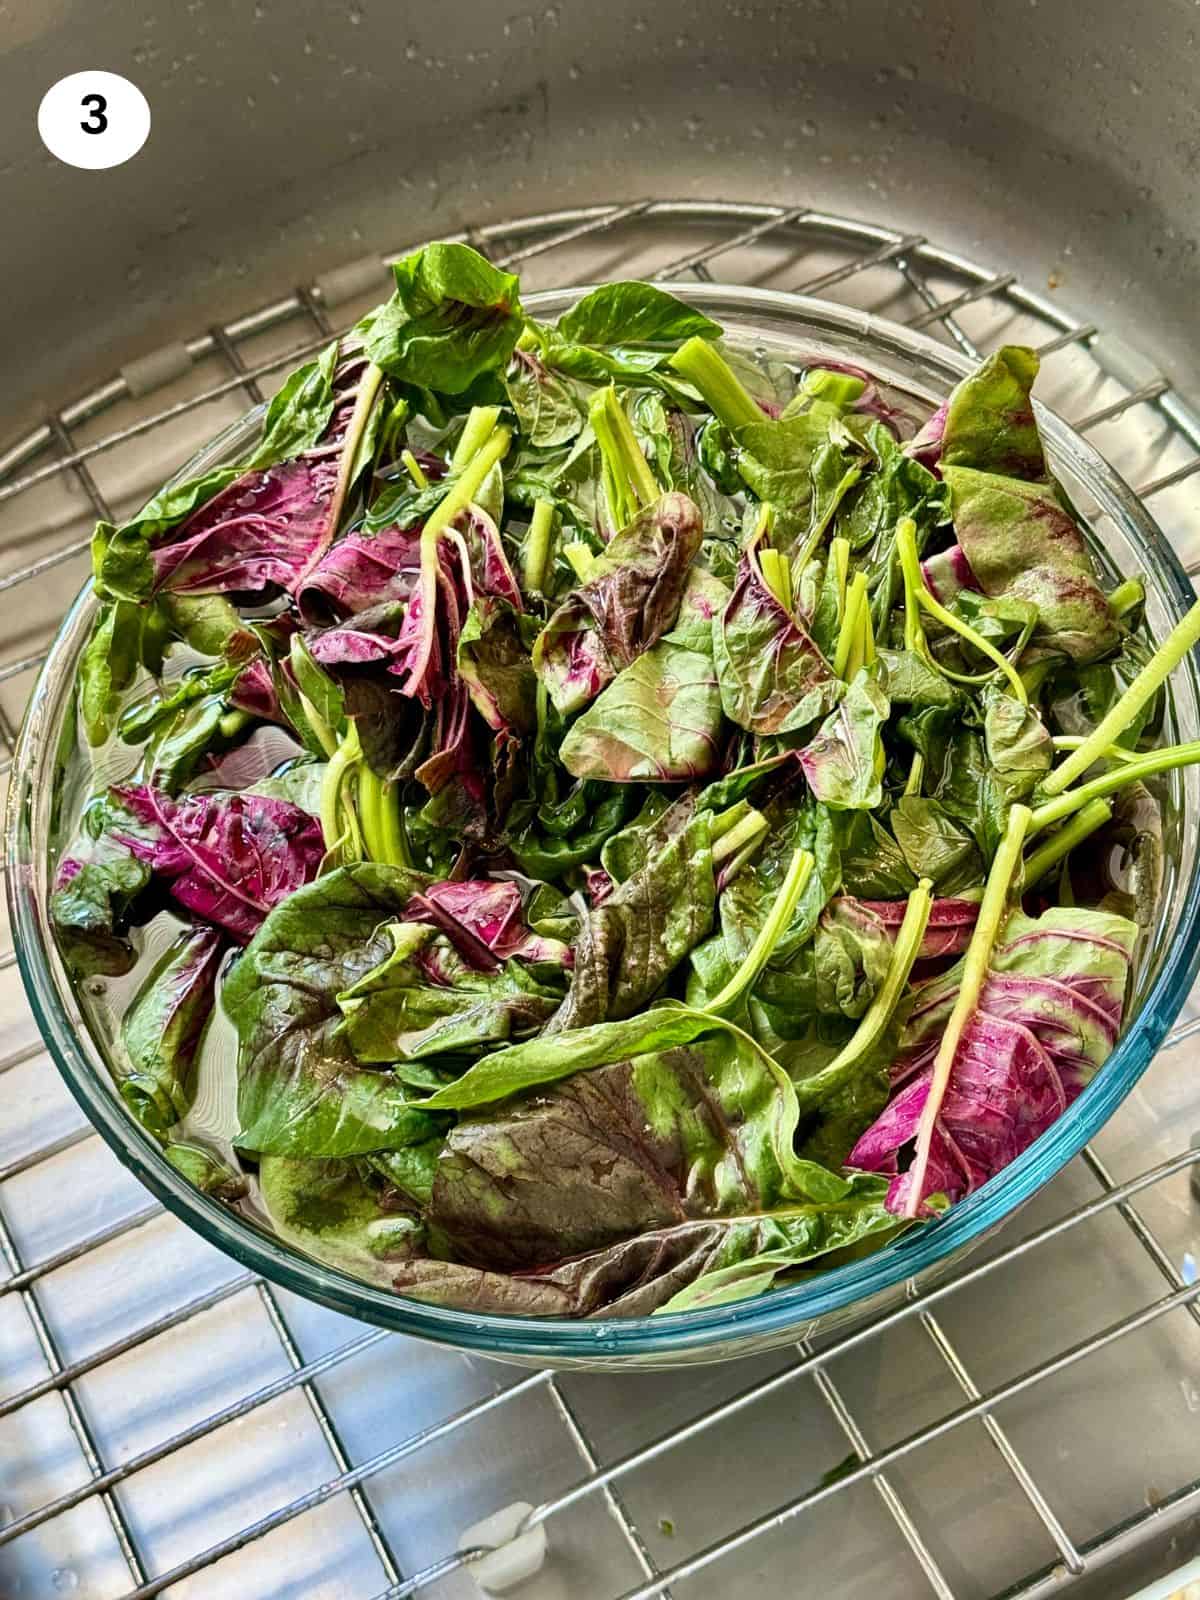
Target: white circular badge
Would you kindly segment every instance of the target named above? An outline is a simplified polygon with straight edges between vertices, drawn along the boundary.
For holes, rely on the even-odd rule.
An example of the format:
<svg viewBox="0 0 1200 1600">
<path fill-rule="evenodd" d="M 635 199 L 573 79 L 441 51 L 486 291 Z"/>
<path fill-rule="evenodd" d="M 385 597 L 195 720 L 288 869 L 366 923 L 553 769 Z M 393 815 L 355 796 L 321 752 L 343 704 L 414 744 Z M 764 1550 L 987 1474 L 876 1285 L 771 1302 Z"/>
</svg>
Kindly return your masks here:
<svg viewBox="0 0 1200 1600">
<path fill-rule="evenodd" d="M 95 70 L 73 73 L 61 79 L 48 90 L 40 103 L 37 119 L 39 135 L 49 151 L 62 162 L 79 168 L 100 169 L 121 165 L 139 152 L 149 135 L 151 120 L 150 106 L 139 88 L 127 79 L 115 73 Z"/>
</svg>

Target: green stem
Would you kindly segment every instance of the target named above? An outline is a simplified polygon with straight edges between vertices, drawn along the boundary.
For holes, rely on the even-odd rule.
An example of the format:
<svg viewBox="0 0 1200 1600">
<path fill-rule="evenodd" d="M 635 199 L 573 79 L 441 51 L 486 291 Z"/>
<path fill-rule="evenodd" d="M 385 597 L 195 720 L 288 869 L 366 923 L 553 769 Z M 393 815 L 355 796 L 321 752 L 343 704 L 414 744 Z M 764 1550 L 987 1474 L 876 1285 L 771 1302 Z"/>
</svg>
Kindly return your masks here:
<svg viewBox="0 0 1200 1600">
<path fill-rule="evenodd" d="M 1018 700 L 1023 704 L 1028 704 L 1027 692 L 1022 678 L 1005 655 L 973 629 L 937 601 L 925 584 L 915 543 L 915 524 L 911 518 L 903 518 L 896 527 L 896 542 L 905 585 L 906 641 L 909 634 L 908 613 L 919 606 L 965 640 L 994 663 L 1006 676 Z M 934 661 L 925 643 L 924 657 L 936 670 L 943 671 Z M 921 629 L 920 638 L 924 645 L 924 635 Z"/>
<path fill-rule="evenodd" d="M 1145 584 L 1140 577 L 1131 577 L 1126 579 L 1113 590 L 1108 597 L 1109 611 L 1114 620 L 1120 620 L 1145 600 Z"/>
<path fill-rule="evenodd" d="M 785 611 L 791 614 L 793 599 L 791 591 L 791 572 L 787 561 L 779 551 L 770 547 L 765 547 L 758 552 L 760 570 L 764 583 Z"/>
<path fill-rule="evenodd" d="M 848 589 L 840 627 L 833 665 L 834 674 L 840 678 L 845 678 L 853 649 L 858 638 L 860 608 L 866 602 L 868 578 L 865 572 L 861 570 L 854 575 Z"/>
<path fill-rule="evenodd" d="M 539 498 L 535 503 L 523 555 L 523 574 L 524 587 L 529 594 L 543 592 L 548 564 L 555 515 L 552 503 Z"/>
<path fill-rule="evenodd" d="M 333 757 L 339 746 L 339 740 L 336 732 L 303 692 L 298 690 L 297 693 L 302 711 L 314 735 L 327 757 Z M 298 634 L 293 638 L 299 638 Z"/>
<path fill-rule="evenodd" d="M 875 1051 L 883 1037 L 908 983 L 912 968 L 919 954 L 932 905 L 932 882 L 923 878 L 909 895 L 905 915 L 897 934 L 886 976 L 852 1036 L 828 1065 L 796 1085 L 801 1106 L 814 1104 L 842 1086 L 843 1082 L 861 1070 L 864 1061 Z"/>
<path fill-rule="evenodd" d="M 838 586 L 838 614 L 839 624 L 843 615 L 849 574 L 849 563 L 850 549 L 848 539 L 836 536 L 830 543 L 830 560 L 833 564 Z"/>
<path fill-rule="evenodd" d="M 394 866 L 410 869 L 413 865 L 403 822 L 399 782 L 384 782 L 381 804 L 381 812 L 383 860 Z"/>
<path fill-rule="evenodd" d="M 407 448 L 401 452 L 401 462 L 417 490 L 423 490 L 428 487 L 428 479 L 412 451 Z"/>
<path fill-rule="evenodd" d="M 697 389 L 713 414 L 735 435 L 744 426 L 765 421 L 765 415 L 720 354 L 704 338 L 692 337 L 667 362 Z"/>
<path fill-rule="evenodd" d="M 401 823 L 399 785 L 376 774 L 364 761 L 358 776 L 359 817 L 367 855 L 373 861 L 399 867 L 411 866 Z"/>
<path fill-rule="evenodd" d="M 904 791 L 904 796 L 920 795 L 924 771 L 924 757 L 920 751 L 915 751 Z"/>
<path fill-rule="evenodd" d="M 712 857 L 714 866 L 718 866 L 737 854 L 742 848 L 753 842 L 757 843 L 767 831 L 768 825 L 766 818 L 759 811 L 751 809 L 741 820 L 722 834 L 713 844 Z"/>
<path fill-rule="evenodd" d="M 1200 740 L 1142 754 L 1133 760 L 1118 766 L 1077 788 L 1057 796 L 1034 808 L 1030 826 L 1031 831 L 1037 831 L 1071 814 L 1095 798 L 1105 796 L 1124 786 L 1161 772 L 1200 761 Z"/>
<path fill-rule="evenodd" d="M 1174 669 L 1200 640 L 1200 601 L 1197 601 L 1174 628 L 1144 668 L 1139 672 L 1119 699 L 1077 750 L 1048 775 L 1042 786 L 1042 793 L 1052 796 L 1060 793 L 1090 766 L 1107 747 L 1116 743 L 1119 736 L 1137 717 Z"/>
<path fill-rule="evenodd" d="M 220 735 L 224 738 L 232 740 L 238 736 L 253 720 L 247 712 L 234 708 L 227 711 L 220 717 L 218 726 Z"/>
<path fill-rule="evenodd" d="M 562 553 L 570 565 L 577 579 L 581 584 L 587 582 L 591 572 L 599 559 L 584 541 L 572 541 L 562 547 Z"/>
<path fill-rule="evenodd" d="M 789 924 L 799 899 L 810 878 L 815 862 L 813 855 L 807 850 L 799 849 L 794 852 L 786 877 L 750 950 L 730 980 L 702 1009 L 709 1012 L 720 1012 L 730 1008 L 752 987 Z"/>
<path fill-rule="evenodd" d="M 1096 758 L 1123 763 L 1127 763 L 1138 759 L 1137 753 L 1117 745 L 1111 745 Z M 1084 743 L 1084 736 L 1071 736 L 1064 735 L 1053 737 L 1051 742 L 1055 750 L 1072 751 L 1081 748 Z"/>
<path fill-rule="evenodd" d="M 356 728 L 352 723 L 350 729 L 328 762 L 322 780 L 320 796 L 320 822 L 327 852 L 333 850 L 343 838 L 347 830 L 343 820 L 344 793 L 346 785 L 361 757 L 361 749 Z"/>
<path fill-rule="evenodd" d="M 357 795 L 359 821 L 367 857 L 374 862 L 384 861 L 381 818 L 382 782 L 369 766 L 364 763 L 358 774 Z"/>
<path fill-rule="evenodd" d="M 978 916 L 964 959 L 961 983 L 935 1058 L 929 1092 L 919 1120 L 904 1215 L 915 1218 L 920 1209 L 934 1130 L 965 1028 L 976 1012 L 994 946 L 1006 918 L 1010 888 L 1021 861 L 1021 851 L 1031 817 L 1028 807 L 1019 804 L 1011 806 L 1005 834 L 998 848 L 988 876 Z"/>
<path fill-rule="evenodd" d="M 463 470 L 481 449 L 491 436 L 499 418 L 500 410 L 499 406 L 474 406 L 470 412 L 452 458 L 452 467 L 457 471 Z"/>
<path fill-rule="evenodd" d="M 637 513 L 660 498 L 662 492 L 638 443 L 631 424 L 617 396 L 615 386 L 610 385 L 594 395 L 589 408 L 589 418 L 603 458 L 606 486 L 613 516 L 620 528 L 626 526 Z"/>
<path fill-rule="evenodd" d="M 1026 891 L 1036 886 L 1050 869 L 1099 828 L 1105 825 L 1112 815 L 1112 806 L 1107 800 L 1097 798 L 1089 802 L 1059 830 L 1025 858 L 1024 869 L 1024 887 Z"/>
</svg>

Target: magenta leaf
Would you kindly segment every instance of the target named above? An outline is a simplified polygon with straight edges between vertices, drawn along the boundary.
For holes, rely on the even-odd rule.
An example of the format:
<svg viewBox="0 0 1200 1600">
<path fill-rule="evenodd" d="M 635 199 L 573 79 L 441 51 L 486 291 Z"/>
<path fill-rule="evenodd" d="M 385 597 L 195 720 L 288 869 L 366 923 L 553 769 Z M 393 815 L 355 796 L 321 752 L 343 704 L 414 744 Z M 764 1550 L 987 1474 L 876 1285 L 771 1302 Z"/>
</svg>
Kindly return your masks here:
<svg viewBox="0 0 1200 1600">
<path fill-rule="evenodd" d="M 320 827 L 313 816 L 288 802 L 253 794 L 186 796 L 178 801 L 143 784 L 114 789 L 114 797 L 140 820 L 142 831 L 121 836 L 120 841 L 156 874 L 169 881 L 172 895 L 196 916 L 226 930 L 241 943 L 248 942 L 271 908 L 315 876 L 325 849 Z"/>
</svg>

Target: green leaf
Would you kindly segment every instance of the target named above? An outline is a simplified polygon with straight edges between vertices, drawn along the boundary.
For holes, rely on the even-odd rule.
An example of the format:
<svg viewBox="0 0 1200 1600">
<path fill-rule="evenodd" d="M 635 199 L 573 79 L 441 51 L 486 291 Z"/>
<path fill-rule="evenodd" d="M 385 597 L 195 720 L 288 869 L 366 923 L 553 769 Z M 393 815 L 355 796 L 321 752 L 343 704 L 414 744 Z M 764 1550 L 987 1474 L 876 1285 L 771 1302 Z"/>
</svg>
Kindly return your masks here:
<svg viewBox="0 0 1200 1600">
<path fill-rule="evenodd" d="M 943 466 L 964 466 L 1019 479 L 1044 480 L 1048 474 L 1030 396 L 1040 363 L 1035 350 L 1019 346 L 1004 346 L 957 386 L 949 399 L 942 438 L 941 462 Z"/>
<path fill-rule="evenodd" d="M 713 622 L 713 653 L 726 717 L 756 735 L 796 733 L 827 713 L 842 695 L 843 686 L 801 623 L 788 613 L 764 582 L 752 552 L 743 556 L 736 586 L 727 607 Z"/>
<path fill-rule="evenodd" d="M 121 1096 L 143 1127 L 160 1139 L 189 1111 L 195 1091 L 194 1071 L 200 1040 L 212 1014 L 216 977 L 224 946 L 222 933 L 208 927 L 196 927 L 177 941 L 163 954 L 146 978 L 121 1022 L 121 1052 L 113 1064 Z"/>
<path fill-rule="evenodd" d="M 534 1031 L 551 1016 L 561 1002 L 561 991 L 533 982 L 514 959 L 494 972 L 479 972 L 467 966 L 433 926 L 417 922 L 393 923 L 379 931 L 391 938 L 392 948 L 381 963 L 335 997 L 346 1020 L 344 1034 L 357 1060 L 370 1065 L 449 1054 L 474 1055 L 481 1049 Z"/>
<path fill-rule="evenodd" d="M 395 1274 L 420 1243 L 420 1228 L 411 1216 L 386 1210 L 382 1182 L 371 1182 L 357 1162 L 341 1160 L 317 1160 L 267 1155 L 259 1163 L 259 1190 L 277 1236 L 305 1254 L 390 1289 Z"/>
<path fill-rule="evenodd" d="M 525 636 L 525 624 L 530 622 L 507 599 L 479 592 L 462 625 L 457 648 L 457 667 L 476 709 L 494 732 L 509 732 L 520 735 L 531 733 L 535 727 L 537 682 Z"/>
<path fill-rule="evenodd" d="M 984 593 L 1027 601 L 1038 607 L 1035 640 L 1083 664 L 1099 658 L 1117 645 L 1121 637 L 1096 578 L 1093 562 L 1075 520 L 1050 484 L 1030 483 L 962 466 L 947 466 L 943 474 L 950 493 L 956 535 Z"/>
<path fill-rule="evenodd" d="M 872 1241 L 875 1247 L 900 1226 L 885 1205 L 886 1184 L 863 1174 L 853 1174 L 853 1191 L 847 1199 L 817 1206 L 777 1208 L 773 1213 L 742 1219 L 726 1219 L 713 1241 L 715 1246 L 703 1272 L 656 1309 L 654 1314 L 668 1314 L 712 1308 L 749 1299 L 771 1289 L 780 1275 L 836 1251 Z"/>
<path fill-rule="evenodd" d="M 399 381 L 451 395 L 462 393 L 484 374 L 503 372 L 523 327 L 518 278 L 492 267 L 480 254 L 464 244 L 435 243 L 394 263 L 396 294 L 359 326 L 368 355 L 383 371 Z"/>
<path fill-rule="evenodd" d="M 918 796 L 904 796 L 896 804 L 888 817 L 905 861 L 913 873 L 930 879 L 940 894 L 950 896 L 982 883 L 984 875 L 982 858 L 971 834 L 956 822 L 938 801 Z"/>
<path fill-rule="evenodd" d="M 849 893 L 869 899 L 894 900 L 904 898 L 916 885 L 916 876 L 909 867 L 896 841 L 885 826 L 874 816 L 862 811 L 839 813 L 836 818 L 844 889 Z"/>
<path fill-rule="evenodd" d="M 570 992 L 550 1026 L 552 1032 L 578 1028 L 609 1018 L 625 1018 L 650 1001 L 665 979 L 711 929 L 716 899 L 713 853 L 714 817 L 701 811 L 655 855 L 588 914 L 575 946 L 575 963 Z"/>
<path fill-rule="evenodd" d="M 148 614 L 139 603 L 123 600 L 104 602 L 80 662 L 78 689 L 79 710 L 88 742 L 95 747 L 104 744 L 111 735 L 120 710 L 122 694 L 132 683 L 141 664 L 143 637 Z"/>
<path fill-rule="evenodd" d="M 586 419 L 587 405 L 584 393 L 576 384 L 547 368 L 533 352 L 516 348 L 505 381 L 506 394 L 515 412 L 523 444 L 540 449 L 552 448 L 575 439 L 582 430 Z"/>
<path fill-rule="evenodd" d="M 830 713 L 814 738 L 800 753 L 800 761 L 814 796 L 835 810 L 878 808 L 882 799 L 882 749 L 879 736 L 890 715 L 890 702 L 880 683 L 878 668 L 863 667 L 853 679 L 839 705 Z"/>
<path fill-rule="evenodd" d="M 340 342 L 334 339 L 315 360 L 304 364 L 292 372 L 273 396 L 264 419 L 260 440 L 253 454 L 246 463 L 246 468 L 265 467 L 293 457 L 316 444 L 331 420 L 335 401 L 333 381 L 340 354 Z"/>
<path fill-rule="evenodd" d="M 1010 796 L 1007 786 L 987 758 L 983 737 L 969 728 L 961 728 L 948 740 L 944 770 L 934 795 L 947 812 L 970 831 L 981 851 L 985 865 L 989 865 L 1003 835 Z"/>
<path fill-rule="evenodd" d="M 718 324 L 666 291 L 651 284 L 633 281 L 606 284 L 589 293 L 558 320 L 558 331 L 566 339 L 578 344 L 597 345 L 674 344 L 693 336 L 719 338 L 722 331 Z"/>
<path fill-rule="evenodd" d="M 722 716 L 720 689 L 710 653 L 693 650 L 663 639 L 621 672 L 575 722 L 560 747 L 560 759 L 566 770 L 576 777 L 601 779 L 611 783 L 686 781 L 707 776 L 719 765 Z"/>
<path fill-rule="evenodd" d="M 134 902 L 150 882 L 150 868 L 121 841 L 121 836 L 140 836 L 144 826 L 109 793 L 92 801 L 82 813 L 78 831 L 59 862 L 49 908 L 55 932 L 68 963 L 77 974 L 100 973 L 115 975 L 129 971 L 135 962 L 135 953 L 124 935 Z"/>
<path fill-rule="evenodd" d="M 984 740 L 986 757 L 1001 779 L 1012 798 L 1025 798 L 1051 767 L 1054 753 L 1052 739 L 1035 706 L 1023 703 L 993 684 L 985 694 Z"/>
<path fill-rule="evenodd" d="M 195 1142 L 168 1142 L 163 1151 L 165 1159 L 187 1181 L 200 1191 L 228 1203 L 233 1203 L 244 1198 L 249 1190 L 248 1181 L 242 1172 L 217 1151 Z"/>
<path fill-rule="evenodd" d="M 459 1121 L 440 1160 L 428 1220 L 464 1257 L 480 1265 L 507 1269 L 545 1264 L 689 1218 L 765 1210 L 784 1201 L 841 1201 L 853 1192 L 853 1183 L 794 1156 L 791 1112 L 777 1075 L 748 1039 L 732 1030 L 718 1030 L 681 1045 L 609 1060 L 536 1097 L 526 1097 L 486 1117 Z"/>
<path fill-rule="evenodd" d="M 392 949 L 387 929 L 426 881 L 418 875 L 381 865 L 361 864 L 337 870 L 296 891 L 269 914 L 223 985 L 222 1003 L 239 1034 L 238 1147 L 263 1153 L 331 1157 L 406 1146 L 431 1137 L 440 1127 L 412 1103 L 412 1092 L 396 1074 L 359 1065 L 349 1047 L 336 998 L 383 963 Z"/>
</svg>

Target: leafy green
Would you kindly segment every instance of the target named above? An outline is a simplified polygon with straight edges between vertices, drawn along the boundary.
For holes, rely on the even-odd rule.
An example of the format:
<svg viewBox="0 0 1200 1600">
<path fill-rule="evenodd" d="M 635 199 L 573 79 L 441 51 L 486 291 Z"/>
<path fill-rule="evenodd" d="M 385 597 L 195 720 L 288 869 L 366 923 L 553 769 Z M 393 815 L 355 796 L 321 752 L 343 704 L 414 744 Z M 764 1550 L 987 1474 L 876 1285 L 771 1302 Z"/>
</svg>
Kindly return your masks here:
<svg viewBox="0 0 1200 1600">
<path fill-rule="evenodd" d="M 707 777 L 718 764 L 722 716 L 720 691 L 710 652 L 695 651 L 663 638 L 620 673 L 574 723 L 560 747 L 560 761 L 573 776 L 616 782 L 675 782 Z"/>
<path fill-rule="evenodd" d="M 454 396 L 467 390 L 486 373 L 502 372 L 523 328 L 518 278 L 493 267 L 467 245 L 436 243 L 408 255 L 392 265 L 397 288 L 392 299 L 359 325 L 367 354 L 383 371 L 399 381 Z"/>
<path fill-rule="evenodd" d="M 184 935 L 164 953 L 148 974 L 121 1023 L 122 1056 L 116 1068 L 121 1096 L 143 1127 L 160 1139 L 188 1112 L 194 1093 L 194 1069 L 200 1039 L 212 1013 L 217 970 L 225 944 L 219 931 L 201 926 Z"/>
<path fill-rule="evenodd" d="M 713 650 L 725 716 L 755 734 L 790 734 L 800 731 L 830 710 L 842 694 L 844 688 L 801 623 L 791 616 L 764 582 L 755 556 L 751 552 L 742 557 L 736 586 L 726 608 L 713 624 Z"/>
<path fill-rule="evenodd" d="M 850 684 L 844 696 L 800 755 L 800 761 L 814 796 L 834 810 L 875 810 L 882 800 L 882 749 L 879 735 L 890 714 L 890 705 L 877 668 L 863 667 Z"/>
<path fill-rule="evenodd" d="M 69 965 L 79 974 L 100 973 L 115 975 L 128 971 L 134 964 L 135 952 L 125 935 L 135 903 L 150 882 L 151 868 L 132 851 L 126 841 L 144 831 L 142 824 L 111 790 L 93 800 L 83 811 L 77 832 L 58 865 L 49 907 L 51 921 Z"/>
<path fill-rule="evenodd" d="M 382 1184 L 372 1182 L 355 1161 L 318 1160 L 266 1154 L 259 1164 L 259 1187 L 263 1203 L 279 1236 L 305 1253 L 389 1289 L 395 1274 L 420 1242 L 420 1229 L 409 1214 L 387 1212 Z"/>
<path fill-rule="evenodd" d="M 1120 635 L 1094 573 L 1093 564 L 1078 527 L 1051 484 L 1025 482 L 962 466 L 947 466 L 944 471 L 958 540 L 980 585 L 987 594 L 1026 600 L 1037 607 L 1038 623 L 1034 638 L 1080 663 L 1090 662 L 1114 649 Z"/>
<path fill-rule="evenodd" d="M 557 328 L 560 335 L 573 343 L 591 345 L 675 344 L 693 336 L 712 339 L 720 336 L 721 328 L 717 323 L 664 290 L 652 284 L 630 281 L 607 284 L 589 293 L 559 319 Z"/>
<path fill-rule="evenodd" d="M 507 961 L 496 971 L 476 971 L 467 964 L 435 927 L 418 921 L 387 924 L 374 935 L 390 937 L 393 947 L 381 963 L 335 996 L 345 1020 L 344 1036 L 357 1060 L 365 1064 L 384 1064 L 449 1054 L 474 1055 L 481 1049 L 536 1030 L 558 1007 L 562 993 L 533 981 L 518 961 Z"/>
<path fill-rule="evenodd" d="M 914 874 L 929 878 L 939 893 L 952 896 L 983 881 L 983 860 L 972 833 L 958 823 L 938 800 L 912 795 L 900 797 L 888 818 L 905 862 Z"/>
<path fill-rule="evenodd" d="M 716 885 L 713 852 L 713 817 L 702 811 L 587 916 L 575 945 L 575 964 L 570 993 L 550 1023 L 550 1032 L 579 1028 L 607 1019 L 628 1017 L 651 999 L 670 973 L 710 931 L 716 903 Z"/>
<path fill-rule="evenodd" d="M 581 708 L 674 625 L 691 564 L 697 553 L 703 531 L 699 513 L 686 496 L 671 492 L 640 513 L 611 543 L 594 563 L 586 582 L 557 607 L 535 643 L 533 666 L 559 712 L 568 713 Z"/>
<path fill-rule="evenodd" d="M 457 1255 L 475 1265 L 512 1269 L 593 1250 L 648 1228 L 659 1228 L 693 1217 L 768 1209 L 786 1199 L 834 1202 L 853 1192 L 853 1183 L 794 1157 L 785 1098 L 760 1053 L 733 1032 L 721 1031 L 694 1041 L 602 1064 L 543 1095 L 525 1097 L 484 1118 L 461 1121 L 450 1133 L 435 1182 L 429 1220 L 452 1240 Z"/>
<path fill-rule="evenodd" d="M 337 998 L 384 963 L 393 949 L 387 926 L 403 912 L 412 893 L 424 884 L 417 875 L 381 865 L 362 864 L 337 870 L 291 895 L 270 913 L 223 985 L 222 1002 L 239 1035 L 238 1079 L 239 1148 L 267 1154 L 333 1157 L 418 1144 L 438 1131 L 438 1123 L 413 1105 L 413 1092 L 397 1074 L 360 1065 L 349 1047 Z"/>
<path fill-rule="evenodd" d="M 1048 475 L 1031 399 L 1031 389 L 1040 365 L 1035 351 L 1019 346 L 1004 346 L 957 386 L 949 400 L 942 436 L 941 459 L 942 468 L 964 466 L 1017 479 L 1044 480 Z"/>
</svg>

